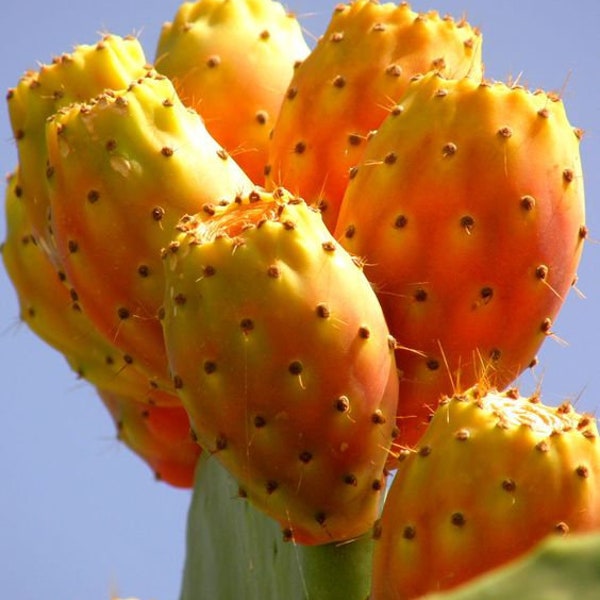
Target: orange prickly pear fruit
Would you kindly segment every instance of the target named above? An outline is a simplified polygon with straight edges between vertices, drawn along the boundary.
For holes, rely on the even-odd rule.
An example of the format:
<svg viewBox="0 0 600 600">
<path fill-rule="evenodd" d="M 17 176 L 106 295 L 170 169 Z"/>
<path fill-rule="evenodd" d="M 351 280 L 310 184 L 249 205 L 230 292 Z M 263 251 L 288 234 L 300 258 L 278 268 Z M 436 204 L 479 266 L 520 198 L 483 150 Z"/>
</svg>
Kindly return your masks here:
<svg viewBox="0 0 600 600">
<path fill-rule="evenodd" d="M 163 324 L 173 380 L 202 448 L 213 453 L 238 480 L 241 495 L 279 522 L 286 538 L 304 544 L 319 544 L 349 539 L 367 532 L 377 515 L 385 482 L 384 466 L 393 437 L 397 395 L 397 380 L 391 340 L 377 299 L 361 269 L 328 232 L 318 212 L 280 189 L 272 194 L 256 191 L 219 211 L 209 220 L 185 220 L 180 236 L 164 250 L 164 258 L 167 281 Z"/>
<path fill-rule="evenodd" d="M 175 235 L 175 225 L 184 214 L 198 212 L 205 203 L 218 204 L 254 186 L 239 167 L 208 133 L 199 116 L 180 102 L 170 81 L 164 76 L 151 72 L 122 91 L 107 91 L 90 102 L 75 104 L 55 114 L 46 125 L 49 165 L 47 179 L 56 247 L 69 282 L 77 294 L 82 307 L 97 329 L 150 374 L 159 387 L 169 389 L 170 379 L 159 316 L 164 294 L 164 277 L 159 250 Z"/>
<path fill-rule="evenodd" d="M 42 64 L 37 71 L 27 71 L 15 87 L 8 90 L 7 99 L 10 120 L 18 151 L 21 185 L 24 191 L 23 201 L 32 227 L 32 233 L 54 263 L 58 266 L 50 219 L 50 208 L 45 178 L 48 167 L 48 155 L 45 140 L 45 121 L 58 110 L 74 102 L 85 102 L 107 89 L 124 89 L 132 81 L 144 75 L 149 68 L 142 48 L 138 40 L 131 36 L 105 35 L 97 44 L 76 46 L 73 51 L 54 58 L 51 64 Z"/>
<path fill-rule="evenodd" d="M 163 406 L 148 405 L 133 398 L 122 396 L 106 390 L 98 389 L 98 394 L 114 420 L 117 430 L 117 438 L 144 460 L 152 469 L 156 478 L 176 487 L 187 488 L 193 487 L 195 467 L 202 450 L 192 438 L 187 414 L 181 405 Z"/>
<path fill-rule="evenodd" d="M 401 453 L 397 474 L 386 500 L 381 519 L 374 529 L 376 538 L 373 565 L 373 600 L 404 600 L 451 588 L 525 554 L 547 536 L 600 530 L 600 445 L 596 420 L 588 415 L 578 414 L 568 402 L 556 408 L 543 405 L 538 394 L 523 398 L 515 389 L 502 393 L 472 388 L 463 394 L 444 398 L 415 450 Z"/>
<path fill-rule="evenodd" d="M 435 12 L 419 13 L 412 11 L 408 4 L 380 3 L 367 0 L 358 0 L 350 3 L 337 5 L 327 29 L 308 58 L 298 67 L 290 84 L 273 132 L 267 169 L 267 182 L 270 187 L 281 185 L 300 195 L 308 202 L 321 208 L 326 225 L 333 232 L 351 168 L 361 160 L 369 139 L 404 93 L 414 75 L 433 70 L 455 78 L 469 74 L 474 78 L 481 78 L 481 34 L 464 20 L 456 22 Z"/>
<path fill-rule="evenodd" d="M 2 247 L 2 258 L 9 277 L 16 291 L 20 309 L 20 318 L 38 336 L 53 348 L 62 353 L 70 366 L 77 375 L 93 385 L 100 386 L 109 392 L 125 396 L 134 396 L 145 402 L 155 404 L 180 404 L 177 397 L 153 387 L 151 379 L 134 364 L 132 359 L 99 333 L 92 322 L 83 310 L 76 292 L 67 285 L 64 273 L 56 268 L 37 241 L 28 217 L 25 194 L 27 188 L 21 186 L 18 171 L 7 180 L 5 204 L 7 234 Z"/>
<path fill-rule="evenodd" d="M 309 51 L 298 22 L 280 3 L 269 0 L 201 0 L 194 2 L 185 2 L 180 6 L 174 19 L 163 26 L 156 53 L 156 69 L 171 78 L 184 103 L 195 108 L 203 118 L 210 133 L 234 158 L 256 184 L 263 184 L 269 135 L 296 65 L 308 55 Z"/>
<path fill-rule="evenodd" d="M 586 236 L 583 180 L 579 149 L 581 133 L 570 125 L 562 101 L 554 95 L 499 83 L 478 82 L 469 78 L 450 80 L 433 73 L 414 79 L 400 105 L 384 121 L 353 173 L 343 201 L 335 235 L 345 248 L 365 261 L 365 273 L 375 287 L 392 334 L 398 340 L 397 363 L 401 372 L 399 414 L 400 442 L 407 446 L 416 444 L 433 409 L 442 396 L 472 386 L 482 378 L 502 390 L 532 363 L 542 342 L 554 332 L 554 321 L 573 283 Z"/>
</svg>

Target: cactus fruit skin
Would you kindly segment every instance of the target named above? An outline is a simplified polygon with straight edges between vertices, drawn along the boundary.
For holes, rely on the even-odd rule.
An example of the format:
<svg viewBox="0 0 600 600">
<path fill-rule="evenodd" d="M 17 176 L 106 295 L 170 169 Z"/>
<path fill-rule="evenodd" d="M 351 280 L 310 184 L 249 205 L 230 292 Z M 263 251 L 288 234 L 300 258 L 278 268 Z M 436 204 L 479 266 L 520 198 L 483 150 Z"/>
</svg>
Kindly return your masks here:
<svg viewBox="0 0 600 600">
<path fill-rule="evenodd" d="M 156 387 L 170 390 L 170 379 L 159 316 L 164 294 L 164 277 L 159 250 L 175 235 L 175 225 L 184 214 L 198 212 L 208 201 L 217 203 L 253 186 L 249 179 L 208 133 L 199 116 L 181 104 L 169 79 L 152 71 L 122 91 L 108 91 L 88 103 L 76 104 L 54 115 L 47 124 L 49 167 L 47 180 L 52 212 L 52 223 L 57 249 L 67 277 L 83 308 L 98 330 L 152 377 Z"/>
<path fill-rule="evenodd" d="M 580 132 L 570 126 L 562 101 L 541 91 L 533 92 L 499 83 L 479 83 L 471 79 L 447 80 L 433 73 L 414 80 L 397 110 L 393 110 L 372 140 L 347 189 L 335 234 L 345 248 L 365 261 L 365 273 L 376 289 L 392 334 L 398 340 L 397 363 L 401 371 L 399 413 L 400 441 L 407 446 L 416 444 L 433 409 L 442 395 L 470 387 L 482 378 L 501 390 L 533 362 L 540 344 L 553 333 L 553 322 L 574 280 L 587 232 L 585 225 L 584 191 L 579 151 Z"/>
<path fill-rule="evenodd" d="M 90 383 L 104 388 L 110 392 L 126 396 L 133 396 L 152 404 L 179 404 L 177 397 L 159 389 L 154 389 L 149 378 L 132 363 L 129 357 L 100 335 L 81 307 L 76 293 L 65 284 L 65 276 L 55 266 L 37 242 L 26 210 L 25 187 L 21 186 L 18 170 L 7 179 L 5 206 L 7 234 L 2 247 L 2 258 L 8 275 L 17 293 L 21 319 L 39 337 L 63 355 L 75 373 Z"/>
<path fill-rule="evenodd" d="M 150 406 L 133 398 L 123 396 L 107 390 L 97 389 L 97 393 L 111 415 L 116 425 L 118 439 L 144 460 L 152 469 L 157 480 L 165 482 L 175 487 L 188 488 L 193 487 L 195 467 L 202 451 L 192 437 L 187 414 L 181 405 L 163 406 Z"/>
<path fill-rule="evenodd" d="M 475 78 L 481 77 L 481 34 L 465 21 L 455 22 L 449 17 L 441 18 L 436 12 L 418 13 L 411 10 L 408 4 L 378 3 L 367 0 L 337 5 L 326 31 L 311 54 L 297 69 L 289 87 L 274 129 L 269 151 L 267 186 L 281 185 L 321 208 L 325 224 L 333 231 L 351 167 L 358 163 L 366 148 L 369 137 L 376 130 L 406 89 L 412 76 L 435 69 L 448 76 L 459 77 L 469 74 Z"/>
<path fill-rule="evenodd" d="M 285 538 L 309 545 L 353 538 L 367 531 L 376 517 L 385 482 L 384 467 L 393 438 L 397 393 L 397 376 L 393 360 L 393 344 L 375 295 L 358 264 L 337 244 L 323 223 L 319 213 L 281 189 L 272 194 L 256 191 L 223 209 L 207 222 L 182 222 L 183 233 L 163 252 L 167 282 L 163 326 L 174 382 L 202 448 L 213 453 L 240 483 L 240 494 L 280 523 Z"/>
<path fill-rule="evenodd" d="M 185 2 L 179 8 L 173 21 L 163 26 L 156 53 L 156 69 L 171 79 L 184 103 L 195 108 L 203 118 L 210 133 L 236 160 L 252 180 L 257 184 L 263 184 L 269 135 L 296 65 L 310 53 L 298 22 L 280 3 L 269 0 L 202 0 L 195 2 Z"/>
<path fill-rule="evenodd" d="M 451 588 L 526 553 L 547 536 L 598 530 L 600 526 L 600 443 L 594 417 L 577 414 L 569 402 L 557 407 L 544 406 L 538 394 L 526 398 L 513 389 L 504 393 L 474 389 L 442 401 L 415 452 L 406 451 L 401 457 L 396 477 L 390 488 L 381 519 L 377 526 L 373 565 L 373 600 L 395 600 L 419 597 L 428 592 Z"/>
<path fill-rule="evenodd" d="M 58 110 L 74 102 L 83 102 L 94 97 L 107 89 L 125 89 L 130 82 L 144 75 L 148 69 L 144 52 L 138 40 L 130 36 L 105 35 L 96 44 L 76 46 L 73 51 L 54 58 L 51 64 L 44 64 L 36 71 L 27 71 L 15 87 L 8 91 L 7 101 L 13 135 L 17 145 L 21 177 L 21 184 L 25 191 L 24 200 L 34 235 L 54 263 L 58 264 L 49 216 L 49 202 L 45 179 L 48 161 L 45 139 L 45 121 Z"/>
</svg>

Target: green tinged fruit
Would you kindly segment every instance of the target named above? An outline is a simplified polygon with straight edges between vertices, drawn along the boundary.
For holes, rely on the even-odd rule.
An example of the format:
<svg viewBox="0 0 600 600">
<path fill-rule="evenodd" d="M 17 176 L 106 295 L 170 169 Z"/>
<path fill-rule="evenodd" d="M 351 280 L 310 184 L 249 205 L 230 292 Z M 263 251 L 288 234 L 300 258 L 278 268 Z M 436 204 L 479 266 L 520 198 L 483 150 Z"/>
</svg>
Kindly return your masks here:
<svg viewBox="0 0 600 600">
<path fill-rule="evenodd" d="M 479 82 L 469 78 L 451 81 L 433 73 L 415 79 L 398 107 L 392 111 L 372 139 L 346 191 L 335 235 L 345 248 L 365 261 L 365 274 L 374 284 L 392 334 L 398 341 L 397 363 L 401 371 L 399 412 L 400 442 L 407 447 L 415 444 L 425 428 L 430 412 L 442 395 L 467 388 L 483 379 L 501 390 L 535 361 L 536 351 L 545 339 L 554 334 L 554 321 L 576 277 L 576 272 L 586 236 L 583 180 L 579 150 L 581 133 L 569 124 L 562 101 L 554 95 L 499 83 Z"/>
<path fill-rule="evenodd" d="M 434 70 L 450 77 L 470 76 L 481 79 L 481 34 L 464 20 L 456 22 L 449 17 L 440 17 L 437 12 L 418 13 L 411 10 L 408 4 L 380 3 L 367 0 L 358 0 L 347 4 L 337 4 L 326 31 L 306 60 L 298 67 L 290 84 L 274 129 L 269 151 L 268 183 L 271 187 L 281 185 L 302 196 L 309 203 L 320 207 L 326 224 L 333 232 L 351 168 L 361 160 L 369 139 L 404 93 L 414 75 Z"/>
<path fill-rule="evenodd" d="M 163 26 L 156 53 L 156 69 L 171 78 L 184 104 L 194 107 L 203 118 L 210 133 L 235 159 L 256 184 L 263 183 L 269 135 L 296 65 L 308 55 L 309 51 L 298 22 L 280 3 L 269 0 L 202 0 L 195 2 L 185 2 L 179 8 L 173 21 Z"/>
<path fill-rule="evenodd" d="M 600 530 L 600 444 L 595 418 L 578 414 L 568 402 L 554 408 L 541 403 L 539 395 L 521 397 L 516 389 L 501 394 L 494 390 L 485 391 L 475 387 L 463 394 L 443 399 L 416 450 L 403 452 L 397 464 L 396 478 L 391 486 L 381 518 L 374 530 L 376 539 L 373 563 L 373 600 L 397 600 L 419 597 L 428 592 L 452 588 L 527 553 L 549 535 L 564 536 L 573 533 Z"/>
<path fill-rule="evenodd" d="M 84 310 L 100 332 L 152 377 L 156 386 L 169 389 L 170 380 L 159 317 L 164 295 L 164 277 L 159 250 L 173 238 L 176 224 L 184 214 L 198 212 L 206 202 L 218 204 L 251 187 L 250 182 L 238 166 L 207 132 L 199 116 L 181 104 L 172 85 L 166 77 L 151 72 L 122 91 L 107 91 L 90 102 L 75 104 L 54 115 L 46 124 L 49 164 L 47 178 L 56 246 L 67 277 Z"/>
<path fill-rule="evenodd" d="M 163 324 L 173 382 L 187 411 L 200 444 L 219 459 L 239 481 L 241 495 L 279 522 L 286 538 L 304 544 L 319 544 L 353 538 L 367 531 L 375 519 L 385 485 L 384 466 L 392 440 L 397 397 L 397 379 L 393 358 L 393 346 L 380 306 L 359 265 L 334 240 L 323 223 L 319 213 L 281 189 L 271 194 L 255 191 L 215 213 L 209 220 L 189 218 L 181 223 L 182 234 L 163 251 L 167 281 Z"/>
<path fill-rule="evenodd" d="M 17 143 L 21 183 L 25 192 L 24 201 L 34 236 L 55 264 L 60 264 L 56 254 L 50 218 L 50 208 L 45 176 L 48 168 L 48 155 L 45 142 L 45 121 L 58 110 L 74 102 L 85 102 L 107 89 L 124 89 L 132 81 L 144 75 L 148 69 L 143 49 L 135 37 L 121 37 L 114 35 L 105 35 L 97 44 L 76 46 L 73 51 L 54 58 L 51 64 L 42 64 L 37 71 L 27 71 L 15 87 L 8 91 L 7 102 L 13 135 Z"/>
<path fill-rule="evenodd" d="M 174 396 L 153 388 L 149 379 L 133 362 L 130 357 L 101 335 L 82 308 L 77 293 L 66 283 L 64 274 L 57 269 L 36 241 L 26 208 L 25 191 L 20 182 L 18 171 L 7 180 L 5 204 L 7 235 L 2 247 L 2 258 L 9 277 L 17 293 L 21 319 L 37 335 L 49 345 L 64 355 L 68 363 L 79 377 L 112 393 L 136 397 L 147 403 L 176 404 L 179 400 Z"/>
</svg>

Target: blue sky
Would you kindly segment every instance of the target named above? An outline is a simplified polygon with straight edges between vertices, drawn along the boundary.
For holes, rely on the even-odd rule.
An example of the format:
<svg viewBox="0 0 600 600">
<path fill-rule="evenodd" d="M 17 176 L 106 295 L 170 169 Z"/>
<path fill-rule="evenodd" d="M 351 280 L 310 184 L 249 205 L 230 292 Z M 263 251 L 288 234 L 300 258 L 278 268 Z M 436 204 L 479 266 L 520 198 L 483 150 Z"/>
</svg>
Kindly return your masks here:
<svg viewBox="0 0 600 600">
<path fill-rule="evenodd" d="M 0 395 L 0 588 L 4 597 L 19 600 L 48 598 L 106 600 L 112 592 L 148 600 L 170 600 L 177 597 L 184 554 L 184 526 L 190 494 L 155 482 L 148 467 L 115 440 L 113 424 L 90 388 L 76 380 L 61 357 L 19 324 L 16 298 L 4 271 L 0 269 L 0 372 L 4 377 L 4 390 Z M 464 15 L 483 30 L 486 76 L 496 79 L 517 78 L 529 86 L 560 91 L 572 123 L 586 131 L 582 149 L 591 241 L 587 244 L 580 270 L 580 288 L 586 299 L 571 293 L 556 324 L 556 333 L 565 343 L 547 340 L 535 375 L 543 380 L 543 398 L 552 405 L 576 397 L 580 411 L 597 411 L 600 406 L 600 374 L 596 353 L 600 324 L 600 247 L 600 210 L 596 201 L 600 194 L 600 91 L 597 81 L 600 41 L 596 30 L 600 15 L 600 5 L 594 0 L 573 0 L 566 9 L 563 0 L 483 2 L 472 0 L 414 0 L 414 10 L 436 9 L 457 17 Z M 106 0 L 102 2 L 59 0 L 49 3 L 35 0 L 4 5 L 0 33 L 0 86 L 5 90 L 15 84 L 22 72 L 78 44 L 96 42 L 99 32 L 138 33 L 148 56 L 152 58 L 161 23 L 173 17 L 179 3 L 175 0 Z M 322 33 L 334 3 L 321 0 L 293 0 L 285 4 L 299 16 L 309 38 Z M 6 175 L 17 163 L 5 103 L 0 108 L 0 170 Z M 524 388 L 535 386 L 536 380 L 526 376 L 522 382 Z M 0 238 L 4 238 L 5 226 L 0 218 Z"/>
</svg>

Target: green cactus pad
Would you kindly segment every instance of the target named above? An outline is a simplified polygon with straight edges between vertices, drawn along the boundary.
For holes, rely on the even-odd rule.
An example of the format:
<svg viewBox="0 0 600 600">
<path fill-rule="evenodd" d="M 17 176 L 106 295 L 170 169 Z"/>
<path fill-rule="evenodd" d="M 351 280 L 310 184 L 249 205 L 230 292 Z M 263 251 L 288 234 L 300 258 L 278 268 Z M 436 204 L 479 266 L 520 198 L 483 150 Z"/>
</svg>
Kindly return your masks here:
<svg viewBox="0 0 600 600">
<path fill-rule="evenodd" d="M 252 508 L 249 503 L 239 498 L 237 483 L 221 466 L 214 457 L 205 456 L 198 462 L 194 495 L 190 508 L 188 520 L 186 564 L 180 600 L 198 600 L 202 598 L 244 598 L 248 600 L 276 600 L 283 597 L 292 600 L 304 599 L 303 584 L 296 547 L 283 542 L 278 524 Z"/>
<path fill-rule="evenodd" d="M 351 543 L 316 546 L 303 546 L 283 541 L 279 525 L 255 509 L 247 502 L 239 498 L 238 485 L 216 459 L 204 454 L 197 466 L 195 489 L 188 520 L 186 563 L 180 600 L 197 600 L 209 598 L 256 600 L 363 600 L 367 597 L 370 583 L 370 568 L 371 540 L 368 536 Z"/>
</svg>

